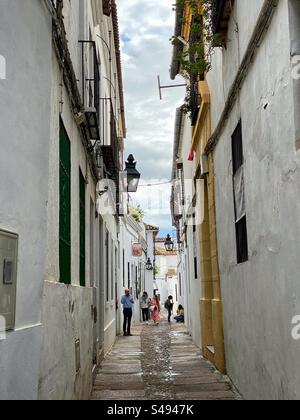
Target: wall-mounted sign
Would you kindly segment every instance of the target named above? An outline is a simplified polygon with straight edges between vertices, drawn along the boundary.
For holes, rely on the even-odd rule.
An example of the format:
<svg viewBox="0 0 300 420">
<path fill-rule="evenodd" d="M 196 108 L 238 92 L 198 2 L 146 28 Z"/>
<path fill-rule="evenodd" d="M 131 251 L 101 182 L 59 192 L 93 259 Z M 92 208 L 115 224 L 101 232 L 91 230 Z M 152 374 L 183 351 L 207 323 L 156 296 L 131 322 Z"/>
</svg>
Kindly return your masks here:
<svg viewBox="0 0 300 420">
<path fill-rule="evenodd" d="M 132 246 L 132 253 L 133 257 L 142 257 L 143 253 L 143 248 L 141 243 L 134 243 Z"/>
</svg>

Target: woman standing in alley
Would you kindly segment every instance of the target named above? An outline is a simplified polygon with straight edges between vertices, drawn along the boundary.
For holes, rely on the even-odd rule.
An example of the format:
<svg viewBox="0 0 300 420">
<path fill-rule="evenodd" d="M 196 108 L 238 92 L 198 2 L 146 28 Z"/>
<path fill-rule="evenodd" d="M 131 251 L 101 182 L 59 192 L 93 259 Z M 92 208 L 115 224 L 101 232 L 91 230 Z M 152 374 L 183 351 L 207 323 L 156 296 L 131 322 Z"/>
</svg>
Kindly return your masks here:
<svg viewBox="0 0 300 420">
<path fill-rule="evenodd" d="M 141 299 L 141 304 L 142 316 L 143 322 L 144 322 L 148 323 L 149 319 L 149 311 L 150 299 L 147 292 L 144 292 Z"/>
<path fill-rule="evenodd" d="M 154 294 L 154 295 L 151 301 L 150 306 L 151 319 L 153 320 L 155 325 L 159 325 L 160 317 L 160 304 L 158 296 Z"/>
</svg>

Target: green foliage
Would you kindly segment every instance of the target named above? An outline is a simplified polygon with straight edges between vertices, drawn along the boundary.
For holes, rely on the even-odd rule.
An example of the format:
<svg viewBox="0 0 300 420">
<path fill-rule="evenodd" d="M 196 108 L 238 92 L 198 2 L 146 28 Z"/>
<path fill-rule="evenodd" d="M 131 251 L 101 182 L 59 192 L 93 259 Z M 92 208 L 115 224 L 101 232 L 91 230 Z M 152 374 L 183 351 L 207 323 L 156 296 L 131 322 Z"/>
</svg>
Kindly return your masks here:
<svg viewBox="0 0 300 420">
<path fill-rule="evenodd" d="M 145 213 L 141 206 L 139 204 L 137 207 L 133 206 L 129 206 L 129 212 L 132 217 L 139 223 L 142 223 L 143 219 L 144 219 Z"/>
<path fill-rule="evenodd" d="M 160 272 L 160 271 L 159 267 L 155 266 L 154 269 L 154 275 L 157 276 Z"/>
<path fill-rule="evenodd" d="M 190 38 L 187 46 L 178 54 L 177 58 L 181 66 L 182 71 L 185 78 L 191 81 L 200 80 L 201 76 L 204 76 L 211 68 L 212 56 L 215 48 L 219 43 L 219 35 L 214 34 L 212 17 L 214 13 L 215 2 L 212 0 L 179 0 L 177 6 L 177 12 L 182 18 L 182 26 L 187 23 L 184 16 L 185 7 L 190 5 L 193 16 L 193 20 L 190 29 Z M 191 114 L 191 87 L 188 87 L 183 109 L 186 114 Z M 178 45 L 182 43 L 178 37 L 174 36 L 171 39 L 173 45 Z"/>
</svg>

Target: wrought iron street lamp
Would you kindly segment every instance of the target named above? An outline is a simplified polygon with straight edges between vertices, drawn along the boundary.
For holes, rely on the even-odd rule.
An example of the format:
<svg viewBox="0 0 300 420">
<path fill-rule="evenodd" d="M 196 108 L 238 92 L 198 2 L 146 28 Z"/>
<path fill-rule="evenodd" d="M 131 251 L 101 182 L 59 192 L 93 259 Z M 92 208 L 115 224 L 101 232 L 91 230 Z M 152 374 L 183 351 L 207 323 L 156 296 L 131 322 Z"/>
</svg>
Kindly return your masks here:
<svg viewBox="0 0 300 420">
<path fill-rule="evenodd" d="M 149 257 L 146 264 L 146 270 L 151 271 L 153 270 L 153 265 Z"/>
<path fill-rule="evenodd" d="M 165 248 L 167 252 L 173 252 L 174 250 L 174 243 L 171 238 L 169 234 L 168 233 L 166 241 L 164 245 L 165 245 Z"/>
<path fill-rule="evenodd" d="M 141 174 L 137 171 L 136 166 L 136 162 L 132 154 L 130 154 L 126 163 L 127 183 L 127 191 L 133 193 L 137 192 L 138 186 L 141 176 Z"/>
</svg>

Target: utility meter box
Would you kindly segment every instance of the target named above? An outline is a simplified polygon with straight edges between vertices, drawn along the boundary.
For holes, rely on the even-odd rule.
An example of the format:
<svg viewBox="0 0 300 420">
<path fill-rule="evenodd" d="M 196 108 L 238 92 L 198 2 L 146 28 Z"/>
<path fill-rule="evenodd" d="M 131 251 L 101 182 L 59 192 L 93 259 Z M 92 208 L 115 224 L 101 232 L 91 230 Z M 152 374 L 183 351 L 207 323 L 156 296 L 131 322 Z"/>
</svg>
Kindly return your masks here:
<svg viewBox="0 0 300 420">
<path fill-rule="evenodd" d="M 18 241 L 18 237 L 17 235 L 0 230 L 0 315 L 4 320 L 6 332 L 15 328 L 16 293 L 17 279 L 17 263 Z"/>
</svg>

